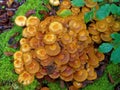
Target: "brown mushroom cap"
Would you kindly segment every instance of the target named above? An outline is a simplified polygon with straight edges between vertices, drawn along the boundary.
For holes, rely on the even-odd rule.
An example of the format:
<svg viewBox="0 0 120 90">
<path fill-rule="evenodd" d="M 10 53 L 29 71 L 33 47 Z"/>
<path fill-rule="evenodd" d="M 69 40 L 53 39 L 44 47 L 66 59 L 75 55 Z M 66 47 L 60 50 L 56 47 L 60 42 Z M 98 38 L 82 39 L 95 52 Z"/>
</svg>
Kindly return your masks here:
<svg viewBox="0 0 120 90">
<path fill-rule="evenodd" d="M 59 54 L 61 50 L 61 49 L 58 43 L 53 43 L 55 44 L 47 45 L 45 47 L 46 51 L 49 56 L 55 56 Z"/>
<path fill-rule="evenodd" d="M 65 77 L 69 76 L 74 73 L 74 71 L 71 67 L 67 66 L 67 68 L 62 72 L 59 74 Z"/>
<path fill-rule="evenodd" d="M 32 61 L 30 64 L 25 65 L 25 67 L 26 71 L 27 71 L 32 74 L 34 74 L 39 71 L 40 67 L 39 63 L 37 61 L 33 60 Z"/>
<path fill-rule="evenodd" d="M 62 52 L 60 53 L 56 56 L 55 63 L 58 65 L 64 65 L 68 63 L 70 58 L 70 57 L 69 53 L 65 50 L 62 50 L 64 51 L 60 51 Z"/>
<path fill-rule="evenodd" d="M 100 36 L 103 41 L 111 41 L 112 39 L 110 36 L 111 33 L 106 33 L 108 34 L 104 33 L 101 33 Z"/>
<path fill-rule="evenodd" d="M 62 1 L 60 5 L 60 9 L 69 9 L 71 7 L 71 3 L 70 0 L 66 0 Z"/>
<path fill-rule="evenodd" d="M 50 57 L 48 57 L 48 58 L 40 61 L 40 64 L 43 66 L 47 66 L 51 65 L 54 61 L 54 58 Z"/>
<path fill-rule="evenodd" d="M 79 32 L 78 37 L 78 38 L 80 41 L 84 41 L 88 39 L 88 36 L 89 34 L 87 30 L 83 30 Z"/>
<path fill-rule="evenodd" d="M 23 37 L 20 41 L 20 45 L 27 44 L 28 43 L 28 39 L 24 38 Z"/>
<path fill-rule="evenodd" d="M 17 16 L 15 20 L 16 25 L 21 26 L 25 26 L 26 24 L 26 20 L 28 19 L 24 16 Z"/>
<path fill-rule="evenodd" d="M 96 22 L 96 25 L 97 31 L 102 32 L 103 32 L 107 31 L 108 27 L 108 25 L 106 21 L 105 20 L 101 20 L 101 21 Z"/>
<path fill-rule="evenodd" d="M 74 80 L 73 84 L 76 88 L 80 88 L 84 85 L 82 83 L 75 81 Z"/>
<path fill-rule="evenodd" d="M 59 71 L 54 71 L 53 73 L 49 75 L 52 79 L 57 79 L 60 75 Z"/>
<path fill-rule="evenodd" d="M 15 68 L 15 72 L 18 74 L 20 74 L 24 71 L 24 67 L 19 67 L 21 68 Z"/>
<path fill-rule="evenodd" d="M 13 57 L 15 58 L 13 59 L 22 59 L 22 57 L 23 53 L 21 51 L 17 51 L 15 52 Z"/>
<path fill-rule="evenodd" d="M 30 48 L 29 44 L 25 44 L 21 45 L 21 48 L 20 48 L 22 52 L 29 52 L 31 50 L 31 46 Z"/>
<path fill-rule="evenodd" d="M 53 21 L 55 22 L 51 22 L 49 26 L 49 31 L 55 34 L 58 34 L 62 32 L 63 31 L 63 27 L 61 23 L 59 22 Z"/>
<path fill-rule="evenodd" d="M 77 60 L 69 61 L 69 65 L 73 68 L 75 68 L 75 69 L 80 67 L 81 65 L 81 63 L 79 59 L 75 59 Z"/>
<path fill-rule="evenodd" d="M 22 68 L 24 64 L 22 59 L 15 59 L 14 62 L 14 67 L 17 68 Z"/>
<path fill-rule="evenodd" d="M 46 44 L 51 44 L 55 43 L 55 42 L 57 38 L 55 34 L 51 33 L 47 33 L 47 35 L 46 33 L 43 39 L 43 42 Z"/>
<path fill-rule="evenodd" d="M 112 30 L 116 32 L 119 31 L 120 31 L 120 22 L 119 21 L 115 21 L 112 26 Z"/>
<path fill-rule="evenodd" d="M 72 42 L 72 37 L 67 33 L 66 33 L 62 35 L 61 40 L 63 44 L 68 44 Z"/>
<path fill-rule="evenodd" d="M 60 76 L 61 79 L 67 82 L 74 80 L 73 79 L 73 74 L 70 75 L 66 77 L 65 77 L 61 75 Z"/>
<path fill-rule="evenodd" d="M 86 4 L 87 7 L 92 8 L 96 6 L 97 4 L 98 3 L 93 1 L 95 0 L 85 0 Z"/>
<path fill-rule="evenodd" d="M 39 47 L 40 45 L 39 44 L 39 40 L 34 37 L 30 39 L 29 43 L 31 48 L 34 49 Z"/>
<path fill-rule="evenodd" d="M 87 79 L 88 75 L 87 71 L 84 69 L 82 70 L 80 70 L 74 73 L 74 80 L 79 81 L 77 82 L 82 82 Z"/>
<path fill-rule="evenodd" d="M 47 87 L 43 87 L 39 90 L 51 90 Z"/>
<path fill-rule="evenodd" d="M 43 73 L 42 75 L 41 72 L 40 71 L 35 74 L 36 78 L 40 79 L 44 77 Z"/>
<path fill-rule="evenodd" d="M 92 35 L 92 40 L 97 43 L 100 44 L 102 41 L 99 35 Z"/>
<path fill-rule="evenodd" d="M 32 37 L 36 35 L 37 31 L 36 27 L 34 26 L 29 26 L 26 28 L 26 32 L 27 32 L 29 37 Z"/>
<path fill-rule="evenodd" d="M 25 71 L 21 73 L 18 78 L 18 82 L 22 83 L 24 85 L 28 85 L 34 81 L 34 76 L 29 73 Z"/>
<path fill-rule="evenodd" d="M 41 60 L 47 59 L 48 57 L 47 53 L 44 47 L 40 46 L 42 47 L 37 48 L 35 52 L 36 52 L 37 59 L 38 58 Z"/>
<path fill-rule="evenodd" d="M 79 89 L 72 85 L 69 87 L 69 90 L 79 90 Z"/>
<path fill-rule="evenodd" d="M 29 26 L 38 26 L 40 22 L 40 19 L 34 16 L 30 16 L 27 20 L 26 25 Z"/>
<path fill-rule="evenodd" d="M 32 61 L 32 57 L 31 53 L 27 53 L 29 52 L 23 54 L 23 60 L 25 65 L 30 64 Z"/>
<path fill-rule="evenodd" d="M 88 75 L 87 80 L 95 80 L 97 77 L 97 73 L 95 72 L 94 71 L 93 75 L 89 76 L 91 75 Z"/>
</svg>

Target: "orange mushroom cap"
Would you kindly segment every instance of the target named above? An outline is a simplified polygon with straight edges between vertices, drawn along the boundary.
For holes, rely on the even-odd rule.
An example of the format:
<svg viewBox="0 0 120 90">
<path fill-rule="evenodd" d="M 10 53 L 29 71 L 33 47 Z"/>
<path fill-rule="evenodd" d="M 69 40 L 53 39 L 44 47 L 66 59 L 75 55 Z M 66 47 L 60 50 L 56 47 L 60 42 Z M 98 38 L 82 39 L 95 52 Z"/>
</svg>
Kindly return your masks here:
<svg viewBox="0 0 120 90">
<path fill-rule="evenodd" d="M 26 24 L 26 20 L 28 19 L 24 16 L 17 16 L 15 20 L 16 25 L 21 26 L 25 26 Z"/>
</svg>

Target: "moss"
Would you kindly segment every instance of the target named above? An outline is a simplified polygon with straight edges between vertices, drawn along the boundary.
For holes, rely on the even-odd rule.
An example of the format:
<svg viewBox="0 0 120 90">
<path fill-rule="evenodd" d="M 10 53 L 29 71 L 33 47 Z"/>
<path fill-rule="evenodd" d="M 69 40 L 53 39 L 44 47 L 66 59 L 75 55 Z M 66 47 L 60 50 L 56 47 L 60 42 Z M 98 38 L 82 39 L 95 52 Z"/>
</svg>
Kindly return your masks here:
<svg viewBox="0 0 120 90">
<path fill-rule="evenodd" d="M 120 66 L 119 65 L 110 63 L 107 67 L 103 76 L 94 82 L 93 84 L 89 85 L 83 89 L 81 90 L 114 90 L 115 85 L 119 82 L 120 82 L 120 78 L 118 76 L 120 73 L 119 74 L 120 68 Z M 108 74 L 109 72 L 115 82 L 114 84 L 111 84 L 108 79 Z"/>
</svg>

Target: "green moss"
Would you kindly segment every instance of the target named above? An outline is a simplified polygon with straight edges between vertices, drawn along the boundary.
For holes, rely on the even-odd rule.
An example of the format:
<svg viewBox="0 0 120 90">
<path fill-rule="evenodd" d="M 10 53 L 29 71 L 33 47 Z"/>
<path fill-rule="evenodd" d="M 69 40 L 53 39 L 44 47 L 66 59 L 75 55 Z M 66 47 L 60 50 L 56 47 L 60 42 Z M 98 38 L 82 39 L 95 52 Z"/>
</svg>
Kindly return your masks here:
<svg viewBox="0 0 120 90">
<path fill-rule="evenodd" d="M 120 82 L 120 78 L 117 76 L 120 74 L 119 70 L 120 72 L 120 66 L 116 65 L 118 64 L 112 64 L 112 63 L 108 65 L 103 76 L 94 82 L 93 84 L 89 85 L 83 89 L 81 90 L 114 90 L 114 86 L 119 82 Z M 109 72 L 115 82 L 114 84 L 111 84 L 108 79 L 108 74 Z"/>
</svg>

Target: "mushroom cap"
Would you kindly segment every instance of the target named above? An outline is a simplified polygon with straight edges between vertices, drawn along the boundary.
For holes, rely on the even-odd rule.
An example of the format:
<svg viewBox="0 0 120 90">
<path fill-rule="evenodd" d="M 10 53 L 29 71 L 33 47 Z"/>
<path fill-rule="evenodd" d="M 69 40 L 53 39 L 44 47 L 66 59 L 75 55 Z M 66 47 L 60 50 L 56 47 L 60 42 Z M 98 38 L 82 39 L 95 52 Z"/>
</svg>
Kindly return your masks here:
<svg viewBox="0 0 120 90">
<path fill-rule="evenodd" d="M 69 90 L 79 90 L 79 89 L 72 85 L 70 87 L 69 85 Z"/>
<path fill-rule="evenodd" d="M 112 40 L 112 38 L 110 36 L 111 33 L 106 33 L 108 34 L 102 33 L 101 32 L 100 36 L 103 41 L 108 41 L 108 42 Z"/>
<path fill-rule="evenodd" d="M 60 78 L 65 81 L 68 82 L 73 80 L 73 74 L 70 75 L 66 77 L 61 75 L 60 74 Z"/>
<path fill-rule="evenodd" d="M 29 52 L 31 50 L 31 46 L 30 48 L 29 44 L 25 44 L 21 45 L 21 46 L 20 50 L 23 52 Z"/>
<path fill-rule="evenodd" d="M 18 82 L 22 83 L 24 85 L 28 85 L 34 81 L 34 76 L 27 72 L 28 71 L 24 71 L 19 75 L 18 80 Z"/>
<path fill-rule="evenodd" d="M 60 5 L 60 9 L 69 9 L 71 7 L 71 3 L 70 0 L 63 0 Z"/>
<path fill-rule="evenodd" d="M 63 30 L 63 26 L 60 22 L 54 21 L 55 22 L 51 22 L 49 26 L 49 31 L 55 34 L 58 34 L 62 32 Z"/>
<path fill-rule="evenodd" d="M 103 61 L 105 59 L 105 55 L 102 53 L 97 51 L 96 54 L 97 58 L 98 56 L 99 61 Z"/>
<path fill-rule="evenodd" d="M 87 30 L 81 30 L 78 35 L 79 42 L 80 41 L 86 41 L 88 38 L 89 34 Z"/>
<path fill-rule="evenodd" d="M 62 43 L 64 44 L 68 44 L 72 42 L 72 38 L 68 33 L 64 33 L 61 38 Z"/>
<path fill-rule="evenodd" d="M 102 41 L 99 35 L 92 35 L 92 40 L 97 43 L 100 44 Z"/>
<path fill-rule="evenodd" d="M 28 43 L 28 39 L 26 38 L 22 38 L 20 41 L 20 45 L 27 44 Z"/>
<path fill-rule="evenodd" d="M 20 74 L 24 71 L 24 67 L 19 67 L 21 68 L 15 68 L 15 72 L 18 74 Z"/>
<path fill-rule="evenodd" d="M 46 44 L 51 44 L 55 43 L 57 38 L 55 34 L 51 33 L 48 33 L 44 35 L 43 42 Z"/>
<path fill-rule="evenodd" d="M 80 8 L 76 7 L 72 7 L 71 10 L 73 15 L 78 15 L 79 11 L 80 13 Z"/>
<path fill-rule="evenodd" d="M 82 24 L 81 26 L 82 23 L 77 20 L 72 19 L 72 20 L 69 21 L 69 28 L 72 30 L 76 30 L 76 31 L 80 29 L 81 29 Z"/>
<path fill-rule="evenodd" d="M 81 63 L 79 59 L 75 59 L 77 60 L 69 61 L 69 65 L 73 68 L 75 68 L 75 69 L 80 67 L 81 65 Z"/>
<path fill-rule="evenodd" d="M 59 54 L 61 50 L 61 49 L 58 43 L 53 43 L 55 44 L 47 45 L 45 47 L 46 51 L 49 56 L 55 56 Z"/>
<path fill-rule="evenodd" d="M 15 60 L 16 59 L 22 59 L 23 53 L 22 51 L 16 51 L 13 56 Z"/>
<path fill-rule="evenodd" d="M 111 27 L 113 31 L 117 32 L 120 31 L 120 22 L 119 21 L 115 21 L 112 26 L 113 27 Z"/>
<path fill-rule="evenodd" d="M 28 53 L 24 53 L 23 56 L 23 60 L 25 65 L 27 65 L 31 63 L 32 61 L 32 57 L 31 53 L 27 52 Z"/>
<path fill-rule="evenodd" d="M 39 46 L 40 43 L 38 39 L 34 37 L 32 37 L 29 42 L 31 48 L 34 49 L 39 47 L 40 45 Z"/>
<path fill-rule="evenodd" d="M 60 75 L 62 75 L 64 77 L 70 76 L 70 75 L 74 73 L 74 72 L 73 68 L 72 68 L 68 66 L 67 67 L 62 73 L 61 71 Z"/>
<path fill-rule="evenodd" d="M 74 80 L 76 80 L 78 82 L 82 82 L 86 80 L 88 76 L 88 74 L 86 70 L 84 69 L 82 70 L 80 70 L 74 73 Z"/>
<path fill-rule="evenodd" d="M 47 87 L 43 87 L 39 90 L 51 90 Z"/>
<path fill-rule="evenodd" d="M 42 74 L 41 73 L 39 70 L 38 72 L 36 72 L 35 76 L 37 77 L 35 78 L 41 79 L 45 76 Z"/>
<path fill-rule="evenodd" d="M 47 59 L 48 57 L 47 53 L 44 47 L 40 46 L 42 47 L 37 48 L 35 52 L 36 52 L 37 59 L 38 58 L 41 60 Z"/>
<path fill-rule="evenodd" d="M 81 12 L 84 13 L 86 13 L 90 11 L 90 8 L 89 8 L 85 6 L 83 7 L 82 8 Z"/>
<path fill-rule="evenodd" d="M 60 1 L 58 0 L 49 0 L 49 3 L 54 6 L 56 6 L 60 5 Z"/>
<path fill-rule="evenodd" d="M 85 3 L 87 7 L 92 8 L 96 6 L 97 4 L 98 3 L 93 1 L 95 0 L 85 0 L 86 3 Z"/>
<path fill-rule="evenodd" d="M 32 37 L 36 35 L 37 31 L 36 27 L 34 26 L 29 26 L 26 28 L 26 32 L 27 32 L 29 37 Z"/>
<path fill-rule="evenodd" d="M 64 65 L 68 63 L 70 58 L 70 57 L 69 53 L 65 50 L 62 50 L 61 53 L 58 54 L 55 59 L 55 63 L 58 65 Z"/>
<path fill-rule="evenodd" d="M 97 77 L 97 73 L 95 72 L 94 71 L 93 75 L 89 76 L 91 75 L 88 75 L 87 80 L 95 80 Z"/>
<path fill-rule="evenodd" d="M 26 20 L 28 19 L 24 16 L 17 16 L 15 19 L 15 21 L 16 25 L 21 26 L 25 26 L 26 24 Z"/>
<path fill-rule="evenodd" d="M 88 32 L 93 35 L 98 35 L 99 34 L 99 30 L 98 32 L 95 24 L 90 24 L 88 28 Z"/>
<path fill-rule="evenodd" d="M 14 67 L 17 68 L 22 68 L 24 64 L 22 59 L 15 59 L 14 62 Z"/>
<path fill-rule="evenodd" d="M 106 21 L 104 20 L 100 20 L 102 21 L 97 21 L 96 24 L 97 31 L 102 32 L 103 32 L 107 31 L 108 27 L 108 25 Z"/>
<path fill-rule="evenodd" d="M 39 63 L 37 61 L 33 60 L 32 61 L 30 64 L 25 65 L 25 67 L 26 71 L 27 71 L 32 74 L 34 74 L 39 71 L 40 67 Z"/>
<path fill-rule="evenodd" d="M 22 34 L 22 36 L 26 38 L 30 38 L 28 31 L 27 33 L 27 28 L 24 28 Z"/>
<path fill-rule="evenodd" d="M 26 25 L 29 26 L 38 26 L 40 22 L 40 19 L 38 17 L 34 16 L 30 16 L 27 20 Z"/>
<path fill-rule="evenodd" d="M 59 78 L 60 74 L 59 71 L 55 71 L 51 74 L 48 75 L 53 79 L 55 79 Z"/>
<path fill-rule="evenodd" d="M 73 84 L 76 88 L 80 88 L 84 85 L 82 83 L 75 81 L 74 80 Z"/>
<path fill-rule="evenodd" d="M 48 58 L 40 61 L 40 64 L 43 66 L 47 66 L 51 65 L 54 61 L 54 58 L 50 57 L 48 57 Z"/>
</svg>

